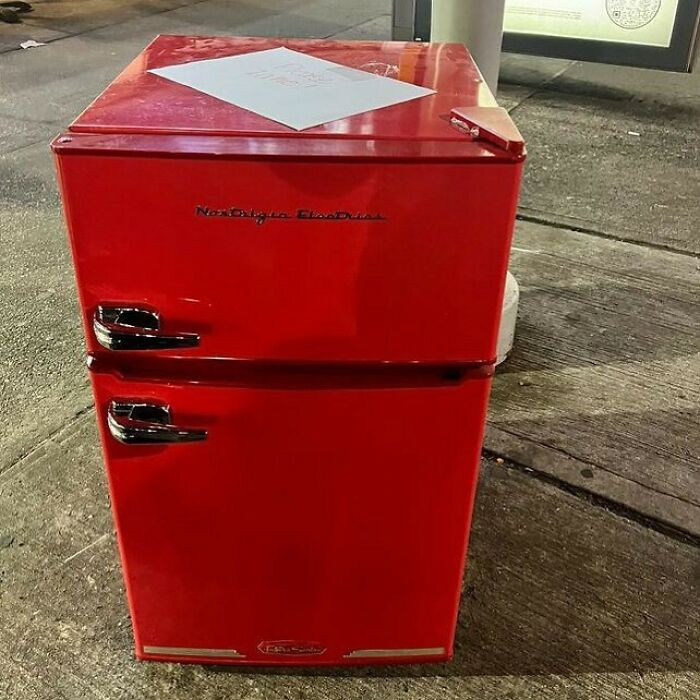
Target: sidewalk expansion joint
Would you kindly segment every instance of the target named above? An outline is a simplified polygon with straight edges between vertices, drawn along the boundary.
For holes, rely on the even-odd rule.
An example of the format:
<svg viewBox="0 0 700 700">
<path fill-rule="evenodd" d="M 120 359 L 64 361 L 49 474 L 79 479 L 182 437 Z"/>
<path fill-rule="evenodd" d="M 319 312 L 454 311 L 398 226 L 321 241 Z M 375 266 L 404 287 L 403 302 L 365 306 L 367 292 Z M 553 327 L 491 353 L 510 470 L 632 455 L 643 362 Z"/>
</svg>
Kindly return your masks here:
<svg viewBox="0 0 700 700">
<path fill-rule="evenodd" d="M 388 16 L 388 13 L 382 12 L 372 17 L 363 19 L 361 21 L 337 31 L 319 38 L 326 39 L 331 39 L 336 36 L 352 30 L 363 25 L 376 20 L 384 16 Z"/>
<path fill-rule="evenodd" d="M 149 13 L 139 17 L 129 17 L 123 20 L 96 26 L 77 32 L 65 32 L 60 29 L 53 30 L 61 32 L 62 36 L 51 38 L 44 38 L 42 43 L 46 45 L 52 44 L 75 37 L 82 36 L 111 27 L 122 25 L 133 21 L 145 19 L 152 16 L 156 16 L 166 14 L 181 9 L 198 5 L 211 0 L 197 0 L 194 2 L 187 2 L 183 0 L 182 4 Z M 21 52 L 25 50 L 18 44 L 17 46 L 0 51 L 0 55 L 7 54 L 19 51 Z M 25 22 L 24 26 L 34 29 L 34 28 L 51 29 L 51 26 L 39 25 L 34 22 Z"/>
<path fill-rule="evenodd" d="M 560 220 L 556 220 L 557 214 L 551 214 L 555 218 L 549 219 L 530 214 L 526 214 L 519 211 L 516 217 L 517 220 L 569 231 L 579 233 L 590 235 L 600 238 L 629 244 L 644 248 L 668 252 L 696 259 L 700 258 L 700 253 L 678 249 L 666 244 L 643 241 L 625 237 L 624 235 L 609 233 L 590 227 L 571 224 Z"/>
<path fill-rule="evenodd" d="M 572 61 L 548 78 L 536 85 L 529 85 L 516 82 L 510 82 L 503 79 L 503 84 L 529 88 L 531 91 L 516 104 L 508 110 L 511 115 L 522 105 L 527 101 L 541 92 L 549 89 L 552 84 L 567 71 L 578 63 L 578 61 Z"/>
<path fill-rule="evenodd" d="M 675 527 L 657 519 L 643 514 L 636 510 L 619 502 L 588 490 L 525 464 L 514 461 L 484 447 L 481 453 L 490 460 L 499 459 L 498 466 L 517 472 L 545 483 L 588 503 L 593 506 L 607 511 L 617 516 L 685 544 L 700 548 L 700 536 Z"/>
</svg>

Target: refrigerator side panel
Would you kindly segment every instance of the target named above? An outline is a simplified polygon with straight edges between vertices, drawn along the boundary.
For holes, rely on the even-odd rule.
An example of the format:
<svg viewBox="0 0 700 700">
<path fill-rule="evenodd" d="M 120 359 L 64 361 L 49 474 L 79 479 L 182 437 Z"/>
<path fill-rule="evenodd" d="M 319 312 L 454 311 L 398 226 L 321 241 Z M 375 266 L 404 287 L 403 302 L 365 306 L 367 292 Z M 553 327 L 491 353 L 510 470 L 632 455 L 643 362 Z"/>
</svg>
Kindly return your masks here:
<svg viewBox="0 0 700 700">
<path fill-rule="evenodd" d="M 78 252 L 76 248 L 76 238 L 74 234 L 75 228 L 72 223 L 72 206 L 80 192 L 70 186 L 66 171 L 72 171 L 71 167 L 66 164 L 73 157 L 69 155 L 62 155 L 54 153 L 54 162 L 61 198 L 63 213 L 73 264 L 73 270 L 79 303 L 83 311 L 89 303 L 89 294 L 85 294 L 90 284 L 83 281 L 82 276 L 82 266 L 78 264 Z M 88 321 L 88 316 L 83 312 L 81 318 L 87 347 L 94 345 L 94 338 L 91 325 Z"/>
</svg>

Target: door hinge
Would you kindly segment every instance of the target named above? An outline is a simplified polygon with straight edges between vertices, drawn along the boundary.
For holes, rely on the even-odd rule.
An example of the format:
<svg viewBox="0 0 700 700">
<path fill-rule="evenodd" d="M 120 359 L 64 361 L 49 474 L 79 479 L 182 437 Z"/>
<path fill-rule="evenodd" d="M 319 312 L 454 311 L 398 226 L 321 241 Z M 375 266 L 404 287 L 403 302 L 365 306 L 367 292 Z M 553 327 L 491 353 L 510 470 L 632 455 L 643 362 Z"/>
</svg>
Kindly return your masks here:
<svg viewBox="0 0 700 700">
<path fill-rule="evenodd" d="M 515 159 L 521 160 L 526 154 L 525 144 L 522 136 L 505 109 L 498 107 L 466 107 L 452 109 L 450 115 L 450 122 L 456 127 L 470 135 L 476 141 L 482 141 L 507 152 Z"/>
</svg>

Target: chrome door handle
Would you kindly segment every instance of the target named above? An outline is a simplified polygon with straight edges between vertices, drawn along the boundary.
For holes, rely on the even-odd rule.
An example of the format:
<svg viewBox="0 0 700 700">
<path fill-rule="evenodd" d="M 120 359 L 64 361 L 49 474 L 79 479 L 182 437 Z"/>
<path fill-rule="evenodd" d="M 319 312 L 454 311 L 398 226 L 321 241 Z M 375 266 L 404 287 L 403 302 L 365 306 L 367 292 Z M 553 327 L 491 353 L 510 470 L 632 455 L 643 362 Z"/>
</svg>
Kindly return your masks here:
<svg viewBox="0 0 700 700">
<path fill-rule="evenodd" d="M 107 415 L 107 425 L 112 436 L 120 442 L 127 444 L 150 444 L 192 442 L 205 440 L 207 436 L 207 430 L 178 427 L 171 424 L 171 414 L 168 406 L 154 404 L 138 400 L 112 400 L 109 405 Z"/>
<path fill-rule="evenodd" d="M 111 350 L 156 350 L 194 347 L 199 345 L 200 339 L 199 334 L 189 333 L 169 335 L 163 334 L 160 330 L 160 318 L 157 312 L 135 307 L 118 307 L 101 305 L 97 307 L 93 321 L 93 329 L 98 342 L 104 347 Z"/>
</svg>

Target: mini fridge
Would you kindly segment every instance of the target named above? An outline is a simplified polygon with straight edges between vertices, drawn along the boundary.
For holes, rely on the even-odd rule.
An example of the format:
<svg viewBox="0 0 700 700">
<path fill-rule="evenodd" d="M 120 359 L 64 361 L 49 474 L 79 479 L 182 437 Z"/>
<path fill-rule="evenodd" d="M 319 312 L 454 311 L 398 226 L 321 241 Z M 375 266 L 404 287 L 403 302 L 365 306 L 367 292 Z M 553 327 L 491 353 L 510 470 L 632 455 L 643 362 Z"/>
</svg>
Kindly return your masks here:
<svg viewBox="0 0 700 700">
<path fill-rule="evenodd" d="M 498 107 L 464 46 L 448 44 L 161 36 L 148 46 L 53 144 L 81 303 L 92 385 L 138 659 L 223 664 L 348 664 L 424 662 L 451 658 L 509 251 L 525 149 L 506 111 Z M 280 47 L 436 90 L 431 95 L 298 131 L 147 71 L 154 68 Z"/>
</svg>

